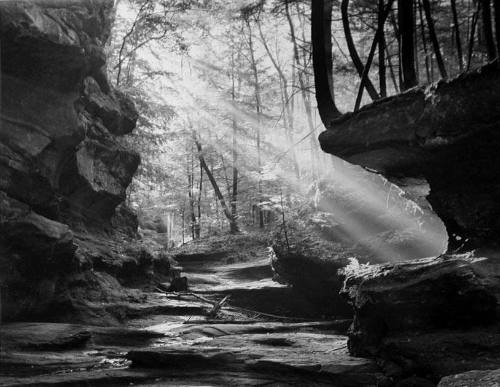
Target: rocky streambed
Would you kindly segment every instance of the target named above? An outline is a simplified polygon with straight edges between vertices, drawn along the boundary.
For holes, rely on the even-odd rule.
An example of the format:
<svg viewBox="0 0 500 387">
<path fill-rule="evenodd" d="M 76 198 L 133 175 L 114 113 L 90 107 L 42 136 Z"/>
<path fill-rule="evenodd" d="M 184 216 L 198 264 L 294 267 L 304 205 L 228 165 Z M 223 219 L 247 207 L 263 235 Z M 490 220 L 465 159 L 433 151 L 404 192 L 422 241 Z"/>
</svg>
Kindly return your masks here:
<svg viewBox="0 0 500 387">
<path fill-rule="evenodd" d="M 141 307 L 145 310 L 150 307 L 149 312 L 140 313 L 120 327 L 104 327 L 70 324 L 40 323 L 18 323 L 4 324 L 1 328 L 0 386 L 33 385 L 158 385 L 298 385 L 375 386 L 388 381 L 374 361 L 351 356 L 348 351 L 346 330 L 352 321 L 346 320 L 327 321 L 319 318 L 309 303 L 289 287 L 273 282 L 268 248 L 262 244 L 239 253 L 221 250 L 212 254 L 184 253 L 175 255 L 190 283 L 190 291 L 174 293 L 151 292 Z M 214 306 L 207 301 L 217 302 L 230 295 L 216 318 L 207 316 Z"/>
</svg>

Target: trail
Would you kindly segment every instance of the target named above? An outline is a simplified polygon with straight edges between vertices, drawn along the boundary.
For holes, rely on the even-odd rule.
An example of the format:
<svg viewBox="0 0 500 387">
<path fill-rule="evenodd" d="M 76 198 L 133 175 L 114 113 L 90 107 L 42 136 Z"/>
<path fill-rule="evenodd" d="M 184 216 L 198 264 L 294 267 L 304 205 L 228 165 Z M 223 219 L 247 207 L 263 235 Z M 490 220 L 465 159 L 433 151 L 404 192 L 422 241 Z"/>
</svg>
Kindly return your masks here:
<svg viewBox="0 0 500 387">
<path fill-rule="evenodd" d="M 310 304 L 288 287 L 272 281 L 273 275 L 266 246 L 245 246 L 228 251 L 186 253 L 175 256 L 190 284 L 189 293 L 152 293 L 148 302 L 154 299 L 153 314 L 141 315 L 129 321 L 125 327 L 107 328 L 65 324 L 35 323 L 19 323 L 4 325 L 2 329 L 2 360 L 0 368 L 0 386 L 17 386 L 21 385 L 110 386 L 132 385 L 149 386 L 258 386 L 266 385 L 293 386 L 375 386 L 382 375 L 372 360 L 350 357 L 347 351 L 346 321 L 325 321 L 316 317 Z M 203 299 L 215 302 L 222 300 L 225 296 L 230 296 L 216 318 L 207 318 L 205 313 L 213 307 Z"/>
</svg>

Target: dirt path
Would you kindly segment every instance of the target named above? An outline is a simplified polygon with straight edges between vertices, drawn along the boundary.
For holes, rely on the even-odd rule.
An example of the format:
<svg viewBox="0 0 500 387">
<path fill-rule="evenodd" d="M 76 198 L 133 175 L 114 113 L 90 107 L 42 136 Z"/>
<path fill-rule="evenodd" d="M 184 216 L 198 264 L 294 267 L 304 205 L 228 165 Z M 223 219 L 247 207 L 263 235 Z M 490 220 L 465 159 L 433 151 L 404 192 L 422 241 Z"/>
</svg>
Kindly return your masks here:
<svg viewBox="0 0 500 387">
<path fill-rule="evenodd" d="M 139 385 L 144 386 L 254 386 L 258 385 L 301 386 L 329 385 L 342 386 L 376 386 L 382 377 L 375 364 L 369 360 L 350 357 L 347 352 L 345 331 L 347 322 L 311 320 L 314 313 L 307 301 L 299 297 L 289 288 L 272 281 L 272 273 L 266 248 L 257 247 L 240 255 L 229 252 L 206 254 L 180 254 L 177 259 L 190 283 L 190 292 L 214 302 L 230 296 L 217 319 L 207 319 L 206 314 L 212 305 L 190 294 L 152 294 L 149 298 L 162 307 L 153 315 L 139 316 L 123 328 L 103 328 L 64 324 L 20 323 L 4 325 L 2 329 L 2 354 L 0 366 L 0 386 L 28 385 L 103 386 Z M 280 315 L 288 318 L 275 318 L 267 315 Z"/>
</svg>

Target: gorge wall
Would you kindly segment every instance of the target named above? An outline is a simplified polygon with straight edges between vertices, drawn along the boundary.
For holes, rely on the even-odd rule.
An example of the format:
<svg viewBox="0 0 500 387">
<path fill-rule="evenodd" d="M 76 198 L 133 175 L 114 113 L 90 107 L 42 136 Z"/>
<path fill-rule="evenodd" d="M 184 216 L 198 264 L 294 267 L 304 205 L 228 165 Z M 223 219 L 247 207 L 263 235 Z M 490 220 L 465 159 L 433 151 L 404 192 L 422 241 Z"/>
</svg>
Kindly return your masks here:
<svg viewBox="0 0 500 387">
<path fill-rule="evenodd" d="M 430 186 L 430 193 L 427 198 L 435 211 L 445 224 L 449 235 L 449 250 L 454 251 L 458 248 L 497 247 L 500 240 L 500 206 L 497 201 L 500 196 L 500 130 L 500 65 L 497 61 L 448 81 L 442 81 L 427 88 L 416 88 L 397 96 L 386 98 L 366 106 L 357 112 L 346 114 L 335 120 L 319 138 L 323 150 L 351 162 L 379 172 L 397 183 L 404 185 L 407 178 L 424 178 Z"/>
<path fill-rule="evenodd" d="M 74 300 L 68 295 L 69 281 L 78 284 L 100 283 L 95 290 L 96 298 L 103 297 L 98 288 L 104 283 L 113 284 L 126 267 L 140 267 L 147 258 L 131 244 L 138 225 L 135 215 L 123 205 L 127 188 L 140 162 L 140 156 L 120 145 L 119 136 L 131 133 L 139 116 L 131 100 L 110 85 L 106 76 L 105 45 L 110 35 L 113 13 L 113 0 L 52 0 L 28 1 L 9 0 L 0 2 L 1 76 L 0 144 L 0 285 L 2 289 L 2 314 L 4 319 L 33 318 L 68 310 Z"/>
<path fill-rule="evenodd" d="M 353 113 L 348 113 L 329 123 L 319 139 L 323 150 L 383 175 L 411 192 L 419 194 L 415 186 L 428 184 L 430 189 L 421 191 L 445 225 L 448 233 L 448 253 L 441 256 L 390 263 L 390 255 L 385 264 L 345 267 L 341 293 L 352 307 L 354 318 L 349 331 L 348 349 L 352 355 L 375 357 L 387 374 L 395 380 L 416 375 L 435 386 L 444 377 L 472 370 L 498 369 L 500 365 L 499 346 L 500 264 L 498 250 L 500 238 L 500 151 L 500 65 L 497 61 L 448 81 L 442 81 L 427 88 L 414 88 L 405 93 L 377 101 Z"/>
</svg>

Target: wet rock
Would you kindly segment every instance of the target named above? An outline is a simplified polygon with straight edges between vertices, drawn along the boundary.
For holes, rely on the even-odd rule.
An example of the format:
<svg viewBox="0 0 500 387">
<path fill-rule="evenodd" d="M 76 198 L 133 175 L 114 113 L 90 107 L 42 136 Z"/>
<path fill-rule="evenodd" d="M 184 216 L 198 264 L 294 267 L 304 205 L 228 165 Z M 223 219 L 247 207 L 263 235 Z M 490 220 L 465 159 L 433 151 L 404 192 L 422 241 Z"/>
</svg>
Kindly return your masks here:
<svg viewBox="0 0 500 387">
<path fill-rule="evenodd" d="M 476 247 L 497 246 L 500 239 L 500 207 L 497 200 L 500 184 L 497 171 L 500 165 L 500 156 L 498 149 L 500 142 L 498 127 L 500 120 L 498 105 L 500 85 L 500 63 L 496 61 L 481 68 L 448 81 L 442 81 L 426 89 L 420 88 L 413 89 L 403 94 L 383 99 L 364 107 L 357 112 L 346 114 L 333 123 L 331 128 L 321 134 L 319 138 L 323 150 L 351 162 L 377 171 L 389 178 L 413 177 L 426 179 L 430 186 L 429 200 L 434 210 L 446 225 L 449 236 L 449 252 L 461 247 L 471 249 Z"/>
<path fill-rule="evenodd" d="M 85 345 L 91 339 L 91 333 L 86 329 L 78 325 L 62 324 L 19 323 L 21 324 L 10 324 L 2 326 L 2 344 L 4 348 L 25 349 L 53 351 L 59 351 L 79 348 Z"/>
<path fill-rule="evenodd" d="M 463 328 L 495 322 L 497 301 L 495 295 L 483 282 L 482 276 L 475 271 L 474 264 L 481 261 L 466 255 L 462 256 L 449 256 L 405 262 L 405 263 L 355 267 L 346 269 L 346 279 L 343 290 L 354 308 L 354 320 L 350 335 L 349 346 L 352 353 L 358 355 L 375 355 L 382 339 L 398 332 L 419 331 L 429 331 L 446 328 Z"/>
<path fill-rule="evenodd" d="M 333 384 L 337 386 L 377 386 L 384 378 L 372 361 L 364 359 L 350 357 L 347 353 L 344 337 L 330 334 L 303 332 L 284 333 L 252 334 L 228 335 L 215 338 L 208 343 L 190 346 L 172 346 L 164 348 L 130 351 L 126 357 L 131 360 L 134 367 L 139 367 L 169 369 L 189 369 L 199 373 L 205 370 L 224 370 L 224 372 L 258 372 L 264 374 L 277 372 L 281 374 L 283 378 L 292 373 L 296 375 L 303 373 L 307 380 Z"/>
<path fill-rule="evenodd" d="M 491 370 L 479 371 L 475 370 L 455 375 L 448 376 L 444 378 L 439 382 L 438 387 L 498 387 L 500 383 L 500 369 L 495 370 Z"/>
</svg>

